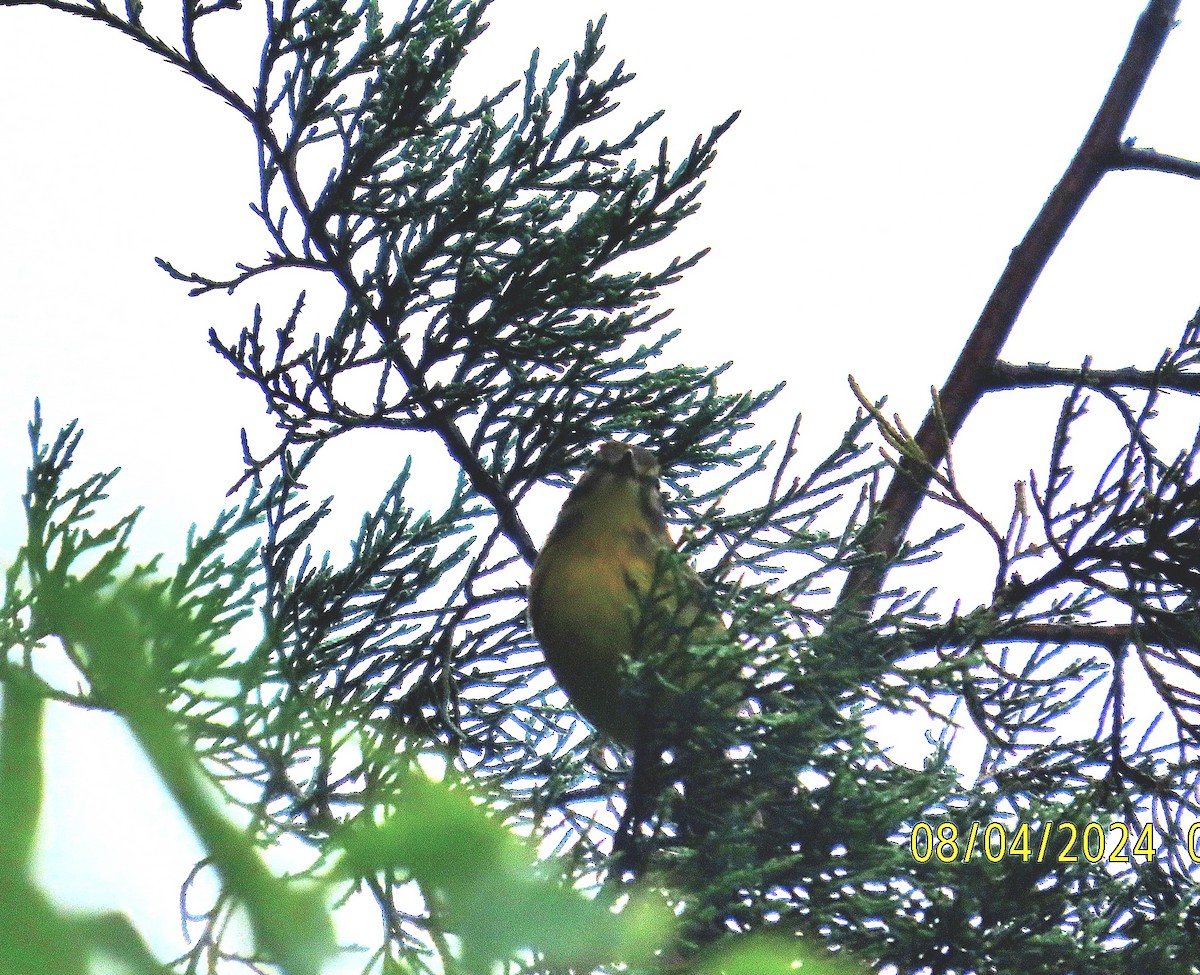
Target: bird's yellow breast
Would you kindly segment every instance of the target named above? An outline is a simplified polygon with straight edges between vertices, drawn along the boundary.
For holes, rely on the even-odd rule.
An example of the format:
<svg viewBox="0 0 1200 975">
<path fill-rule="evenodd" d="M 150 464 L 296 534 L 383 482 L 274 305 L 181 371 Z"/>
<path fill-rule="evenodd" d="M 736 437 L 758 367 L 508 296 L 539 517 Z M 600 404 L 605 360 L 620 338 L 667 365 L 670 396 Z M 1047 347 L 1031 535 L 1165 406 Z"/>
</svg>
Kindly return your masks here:
<svg viewBox="0 0 1200 975">
<path fill-rule="evenodd" d="M 553 674 L 582 715 L 603 732 L 621 743 L 632 743 L 637 723 L 620 700 L 620 661 L 631 654 L 640 596 L 652 582 L 658 546 L 642 507 L 638 485 L 627 478 L 604 478 L 574 510 L 564 512 L 535 564 L 530 589 L 530 618 Z"/>
</svg>

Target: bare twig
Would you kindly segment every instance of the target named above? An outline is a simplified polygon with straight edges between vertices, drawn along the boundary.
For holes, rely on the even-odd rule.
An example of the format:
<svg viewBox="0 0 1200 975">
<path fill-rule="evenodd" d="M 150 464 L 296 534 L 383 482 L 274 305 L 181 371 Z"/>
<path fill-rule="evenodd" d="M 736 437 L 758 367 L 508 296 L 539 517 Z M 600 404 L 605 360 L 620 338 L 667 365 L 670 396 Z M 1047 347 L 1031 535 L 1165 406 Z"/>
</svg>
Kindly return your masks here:
<svg viewBox="0 0 1200 975">
<path fill-rule="evenodd" d="M 1132 368 L 1083 370 L 1035 363 L 1019 365 L 1003 361 L 996 361 L 984 383 L 987 390 L 1079 385 L 1100 391 L 1118 388 L 1167 390 L 1192 394 L 1200 393 L 1200 373 L 1167 372 Z"/>
<path fill-rule="evenodd" d="M 1138 169 L 1186 176 L 1190 178 L 1200 178 L 1200 162 L 1159 152 L 1149 148 L 1141 148 L 1125 143 L 1118 147 L 1118 156 L 1112 168 L 1126 170 Z"/>
</svg>

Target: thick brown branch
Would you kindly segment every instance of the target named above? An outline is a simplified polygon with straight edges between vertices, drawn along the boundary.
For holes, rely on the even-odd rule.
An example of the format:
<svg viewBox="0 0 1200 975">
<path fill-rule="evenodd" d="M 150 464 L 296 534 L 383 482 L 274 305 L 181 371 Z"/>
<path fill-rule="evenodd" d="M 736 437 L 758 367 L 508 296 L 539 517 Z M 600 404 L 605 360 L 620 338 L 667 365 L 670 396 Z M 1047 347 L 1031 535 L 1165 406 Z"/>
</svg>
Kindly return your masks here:
<svg viewBox="0 0 1200 975">
<path fill-rule="evenodd" d="M 1017 317 L 1046 264 L 1083 205 L 1106 172 L 1120 165 L 1121 135 L 1174 21 L 1180 0 L 1152 0 L 1140 16 L 1128 46 L 1102 104 L 1076 154 L 1020 244 L 1016 248 L 940 392 L 941 416 L 932 409 L 923 421 L 915 439 L 929 465 L 905 460 L 892 480 L 881 504 L 882 519 L 870 542 L 871 549 L 882 556 L 896 553 L 928 488 L 933 471 L 945 458 L 948 446 L 986 390 L 1000 352 Z M 850 572 L 838 603 L 847 611 L 863 611 L 872 603 L 887 573 L 878 563 L 867 563 Z"/>
</svg>

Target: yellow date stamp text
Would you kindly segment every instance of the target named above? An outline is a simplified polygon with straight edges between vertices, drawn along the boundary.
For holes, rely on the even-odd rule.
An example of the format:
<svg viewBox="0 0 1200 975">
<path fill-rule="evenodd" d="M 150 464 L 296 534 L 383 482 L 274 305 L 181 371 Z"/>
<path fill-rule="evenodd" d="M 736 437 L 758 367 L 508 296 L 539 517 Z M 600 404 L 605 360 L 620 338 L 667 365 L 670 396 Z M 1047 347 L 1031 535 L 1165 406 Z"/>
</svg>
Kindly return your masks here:
<svg viewBox="0 0 1200 975">
<path fill-rule="evenodd" d="M 965 832 L 949 821 L 936 824 L 918 820 L 910 834 L 910 851 L 915 861 L 923 863 L 933 859 L 943 863 L 968 862 L 974 857 L 982 857 L 993 863 L 1014 857 L 1024 862 L 1071 863 L 1083 860 L 1092 863 L 1128 863 L 1136 857 L 1148 862 L 1156 859 L 1158 850 L 1153 826 L 1148 824 L 1134 832 L 1123 822 L 1099 823 L 1047 822 L 1035 824 L 971 823 Z"/>
</svg>

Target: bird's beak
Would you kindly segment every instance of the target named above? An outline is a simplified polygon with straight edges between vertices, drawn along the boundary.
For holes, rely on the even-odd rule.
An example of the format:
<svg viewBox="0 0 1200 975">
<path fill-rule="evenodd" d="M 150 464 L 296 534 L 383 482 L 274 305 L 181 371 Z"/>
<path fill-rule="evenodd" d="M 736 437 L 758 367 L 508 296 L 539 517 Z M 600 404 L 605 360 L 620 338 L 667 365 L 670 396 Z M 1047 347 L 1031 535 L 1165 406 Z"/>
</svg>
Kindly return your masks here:
<svg viewBox="0 0 1200 975">
<path fill-rule="evenodd" d="M 636 478 L 638 473 L 636 467 L 633 450 L 626 448 L 615 466 L 617 472 L 632 478 Z"/>
</svg>

